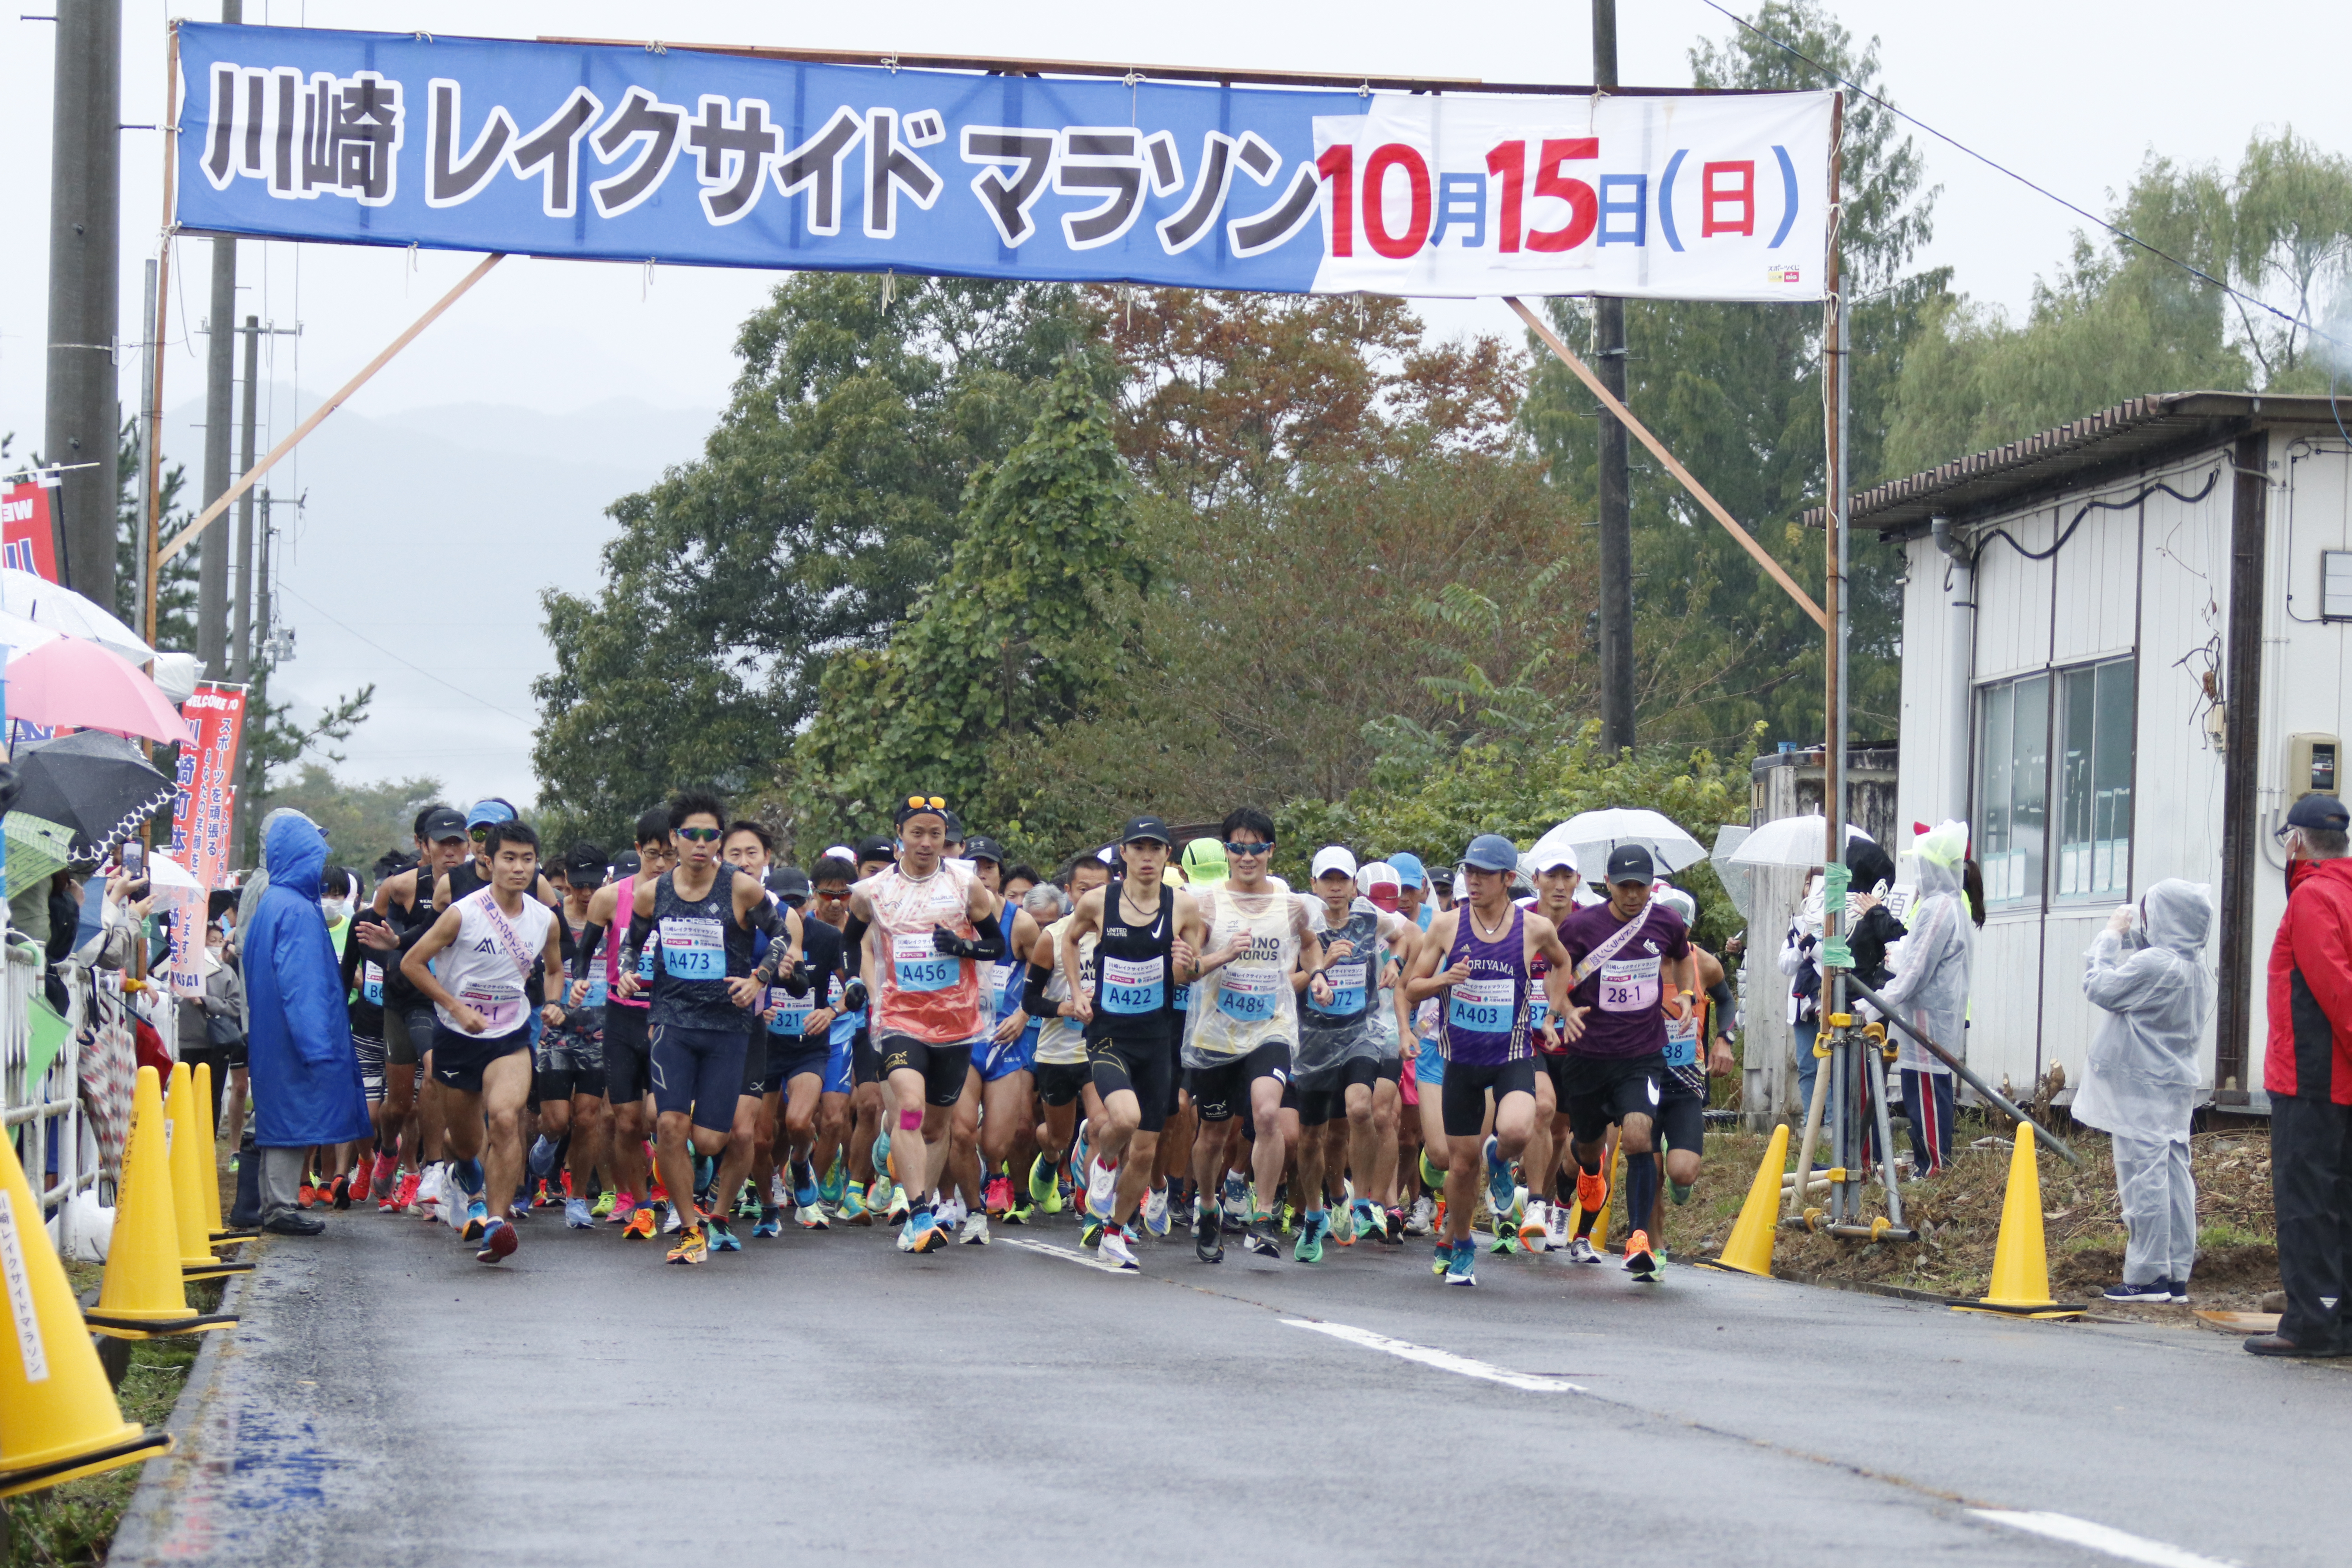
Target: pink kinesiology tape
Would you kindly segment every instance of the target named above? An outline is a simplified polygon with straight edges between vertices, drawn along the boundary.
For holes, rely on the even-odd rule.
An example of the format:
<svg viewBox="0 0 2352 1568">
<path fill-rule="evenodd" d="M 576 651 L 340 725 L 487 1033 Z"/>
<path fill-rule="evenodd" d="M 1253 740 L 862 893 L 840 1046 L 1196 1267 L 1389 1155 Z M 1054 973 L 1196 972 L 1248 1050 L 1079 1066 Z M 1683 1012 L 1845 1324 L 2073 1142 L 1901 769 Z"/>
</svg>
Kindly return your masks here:
<svg viewBox="0 0 2352 1568">
<path fill-rule="evenodd" d="M 908 1132 L 919 1131 L 923 1119 L 923 1112 L 918 1109 L 906 1109 L 899 1112 L 899 1125 L 902 1131 Z"/>
</svg>

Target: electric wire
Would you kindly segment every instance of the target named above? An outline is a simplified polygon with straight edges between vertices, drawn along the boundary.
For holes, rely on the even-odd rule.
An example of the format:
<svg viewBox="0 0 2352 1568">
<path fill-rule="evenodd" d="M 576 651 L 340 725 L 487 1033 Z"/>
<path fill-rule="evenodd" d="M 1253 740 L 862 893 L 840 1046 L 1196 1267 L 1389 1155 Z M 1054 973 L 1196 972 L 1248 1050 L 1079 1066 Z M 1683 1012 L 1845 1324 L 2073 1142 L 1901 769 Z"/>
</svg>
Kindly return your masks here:
<svg viewBox="0 0 2352 1568">
<path fill-rule="evenodd" d="M 274 584 L 275 590 L 299 601 L 311 611 L 372 648 L 397 663 L 500 715 L 520 723 L 531 724 L 533 721 L 512 712 L 428 670 L 361 633 L 294 589 L 281 579 Z"/>
<path fill-rule="evenodd" d="M 2184 494 L 2162 480 L 2147 486 L 2123 500 L 2095 499 L 2084 503 L 2050 547 L 2042 551 L 2029 550 L 2009 533 L 2005 527 L 1995 528 L 1976 542 L 1979 553 L 1996 538 L 2006 542 L 2020 555 L 2028 561 L 2044 561 L 2055 556 L 2077 530 L 2081 522 L 2095 510 L 2126 510 L 2136 507 L 2151 496 L 2161 492 L 2188 505 L 2200 502 L 2212 492 L 2223 470 L 2218 466 L 2210 474 L 2204 486 L 2193 495 Z"/>
</svg>

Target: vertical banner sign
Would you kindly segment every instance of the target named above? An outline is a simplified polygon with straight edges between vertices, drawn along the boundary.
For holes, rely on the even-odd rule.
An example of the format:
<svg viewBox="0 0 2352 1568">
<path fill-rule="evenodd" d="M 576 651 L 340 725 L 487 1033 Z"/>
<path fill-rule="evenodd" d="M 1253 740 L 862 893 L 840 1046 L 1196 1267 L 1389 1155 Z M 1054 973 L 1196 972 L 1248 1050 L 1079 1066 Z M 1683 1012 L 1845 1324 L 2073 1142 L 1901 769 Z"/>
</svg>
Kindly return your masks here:
<svg viewBox="0 0 2352 1568">
<path fill-rule="evenodd" d="M 34 573 L 51 583 L 57 582 L 49 489 L 37 482 L 21 482 L 0 489 L 0 566 Z"/>
<path fill-rule="evenodd" d="M 1236 290 L 1467 297 L 1606 294 L 1656 299 L 1811 302 L 1822 297 L 1834 96 L 1829 92 L 1598 95 L 1306 89 L 818 64 L 697 50 L 189 23 L 181 23 L 175 223 L 189 232 L 643 262 L 1178 286 Z"/>
<path fill-rule="evenodd" d="M 182 713 L 195 732 L 194 743 L 180 747 L 171 854 L 191 875 L 197 885 L 183 902 L 181 917 L 173 921 L 169 967 L 172 990 L 178 995 L 197 995 L 203 989 L 204 928 L 210 890 L 225 882 L 228 868 L 231 808 L 230 772 L 238 749 L 247 697 L 245 689 L 202 684 L 182 706 Z"/>
</svg>

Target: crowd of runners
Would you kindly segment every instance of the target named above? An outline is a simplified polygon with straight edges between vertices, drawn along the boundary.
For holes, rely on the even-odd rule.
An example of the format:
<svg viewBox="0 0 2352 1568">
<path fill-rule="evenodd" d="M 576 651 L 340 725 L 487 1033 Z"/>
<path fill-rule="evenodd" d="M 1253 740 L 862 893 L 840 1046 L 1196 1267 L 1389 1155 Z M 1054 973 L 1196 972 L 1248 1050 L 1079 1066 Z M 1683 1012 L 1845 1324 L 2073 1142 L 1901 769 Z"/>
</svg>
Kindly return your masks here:
<svg viewBox="0 0 2352 1568">
<path fill-rule="evenodd" d="M 1663 1205 L 1686 1202 L 1701 1171 L 1708 1075 L 1731 1072 L 1731 996 L 1721 964 L 1690 940 L 1696 908 L 1637 844 L 1614 847 L 1593 886 L 1568 850 L 1536 858 L 1496 834 L 1472 838 L 1447 876 L 1404 852 L 1361 865 L 1346 847 L 1318 847 L 1306 891 L 1273 877 L 1274 821 L 1250 807 L 1185 845 L 1156 816 L 1129 819 L 1114 842 L 1041 873 L 965 827 L 939 795 L 898 801 L 890 835 L 829 848 L 805 868 L 775 863 L 771 831 L 692 790 L 640 816 L 625 853 L 580 843 L 554 859 L 503 799 L 419 814 L 415 863 L 339 876 L 356 912 L 339 931 L 353 1039 L 373 1105 L 373 1141 L 316 1151 L 303 1201 L 446 1222 L 488 1264 L 514 1255 L 527 1218 L 615 1231 L 680 1266 L 798 1230 L 879 1227 L 918 1255 L 1068 1215 L 1101 1262 L 1129 1269 L 1150 1242 L 1190 1243 L 1201 1264 L 1220 1263 L 1229 1246 L 1313 1265 L 1330 1247 L 1433 1239 L 1434 1273 L 1451 1286 L 1474 1286 L 1478 1252 L 1553 1251 L 1599 1264 L 1613 1177 L 1624 1194 L 1623 1269 L 1643 1283 L 1661 1278 Z"/>
</svg>

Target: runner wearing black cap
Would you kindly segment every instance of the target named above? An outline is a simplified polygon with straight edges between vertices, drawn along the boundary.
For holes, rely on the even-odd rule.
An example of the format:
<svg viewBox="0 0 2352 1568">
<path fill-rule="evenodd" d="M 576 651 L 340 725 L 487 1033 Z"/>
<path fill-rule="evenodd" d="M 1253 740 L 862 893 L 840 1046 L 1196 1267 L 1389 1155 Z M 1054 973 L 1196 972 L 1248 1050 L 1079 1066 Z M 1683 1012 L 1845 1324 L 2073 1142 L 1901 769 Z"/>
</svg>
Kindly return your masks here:
<svg viewBox="0 0 2352 1568">
<path fill-rule="evenodd" d="M 726 1221 L 730 1215 L 761 1219 L 773 1177 L 774 1120 L 768 1112 L 772 1072 L 770 1012 L 774 1005 L 771 994 L 763 994 L 747 1018 L 744 1080 L 722 1165 L 742 1164 L 747 1181 L 739 1190 L 709 1188 L 705 1205 L 723 1223 L 711 1230 L 711 1245 L 715 1250 L 736 1250 L 740 1246 Z M 741 817 L 730 825 L 721 842 L 721 859 L 760 884 L 764 920 L 753 931 L 754 961 L 765 956 L 773 921 L 783 906 L 767 881 L 775 840 L 764 823 Z M 808 1007 L 805 989 L 793 1000 L 803 1017 Z M 784 994 L 781 986 L 769 988 L 773 994 Z"/>
<path fill-rule="evenodd" d="M 975 835 L 965 847 L 965 858 L 997 903 L 997 923 L 1006 943 L 1004 955 L 991 964 L 984 985 L 991 1007 L 991 1031 L 971 1070 L 950 1131 L 950 1163 L 960 1184 L 976 1183 L 979 1188 L 958 1239 L 968 1244 L 986 1245 L 990 1217 L 1008 1215 L 1013 1207 L 1013 1184 L 1003 1166 L 1014 1151 L 1017 1130 L 1024 1121 L 1033 1125 L 1029 1049 L 1036 1035 L 1023 1004 L 1024 970 L 1019 956 L 1034 947 L 1040 927 L 1028 912 L 1003 896 L 1003 847 L 991 837 Z"/>
<path fill-rule="evenodd" d="M 1609 1125 L 1617 1125 L 1625 1162 L 1629 1226 L 1625 1267 L 1639 1281 L 1654 1282 L 1659 1268 L 1645 1227 L 1656 1193 L 1657 1163 L 1649 1157 L 1666 1064 L 1666 1022 L 1682 1018 L 1695 1004 L 1696 973 L 1685 924 L 1679 913 L 1650 898 L 1656 867 L 1647 847 L 1622 843 L 1612 849 L 1606 864 L 1609 901 L 1580 909 L 1567 920 L 1562 933 L 1572 964 L 1573 998 L 1586 1012 L 1582 1033 L 1572 1039 L 1558 1085 L 1570 1125 L 1570 1153 L 1579 1167 L 1580 1239 L 1584 1239 L 1610 1196 L 1601 1164 Z"/>
<path fill-rule="evenodd" d="M 1436 916 L 1417 948 L 1403 987 L 1409 1005 L 1441 997 L 1438 1041 L 1444 1061 L 1441 1116 L 1447 1146 L 1445 1283 L 1475 1287 L 1475 1247 L 1470 1235 L 1482 1161 L 1491 1204 L 1502 1226 L 1515 1194 L 1509 1163 L 1519 1156 L 1533 1129 L 1535 1066 L 1530 1021 L 1532 992 L 1540 987 L 1549 1005 L 1545 1026 L 1573 1039 L 1580 1029 L 1580 1015 L 1568 1005 L 1569 955 L 1552 921 L 1511 901 L 1510 888 L 1519 862 L 1517 847 L 1496 834 L 1473 838 L 1460 864 L 1469 900 Z M 1491 1092 L 1495 1132 L 1480 1144 Z M 1534 977 L 1538 958 L 1551 966 L 1540 982 Z"/>
<path fill-rule="evenodd" d="M 551 998 L 564 1005 L 562 1021 L 543 1030 L 535 1048 L 534 1098 L 537 1103 L 541 1135 L 532 1152 L 533 1172 L 543 1180 L 551 1172 L 554 1147 L 569 1135 L 566 1171 L 570 1184 L 563 1202 L 567 1227 L 592 1228 L 587 1186 L 604 1158 L 608 1120 L 603 1047 L 606 989 L 599 977 L 577 1005 L 569 1005 L 570 997 Z M 562 868 L 566 889 L 559 924 L 568 965 L 577 954 L 579 942 L 591 921 L 591 909 L 608 875 L 605 856 L 598 847 L 582 842 L 568 851 Z"/>
<path fill-rule="evenodd" d="M 647 998 L 620 986 L 625 940 L 637 892 L 652 885 L 673 863 L 666 811 L 656 807 L 639 816 L 635 825 L 635 852 L 621 858 L 617 879 L 593 895 L 573 963 L 570 1002 L 582 1005 L 597 978 L 606 986 L 604 1061 L 612 1121 L 611 1163 L 617 1194 L 610 1216 L 627 1238 L 651 1241 L 658 1236 L 659 1217 L 650 1204 L 646 1143 L 653 1124 L 646 1106 L 650 1072 Z M 637 978 L 650 981 L 652 952 L 642 953 Z"/>
<path fill-rule="evenodd" d="M 427 1075 L 421 1092 L 416 1085 L 420 1070 L 428 1071 L 435 1020 L 432 1005 L 401 973 L 401 956 L 435 923 L 436 884 L 446 872 L 465 861 L 470 848 L 464 814 L 447 806 L 433 806 L 419 814 L 415 824 L 419 864 L 378 883 L 371 910 L 374 918 L 356 924 L 353 934 L 365 947 L 383 955 L 387 1061 L 384 1124 L 394 1130 L 412 1168 L 410 1176 L 391 1192 L 377 1192 L 380 1211 L 430 1215 L 441 1203 L 445 1176 L 440 1167 L 444 1129 L 439 1092 Z M 385 1176 L 380 1160 L 375 1186 L 382 1186 Z"/>
<path fill-rule="evenodd" d="M 1152 1176 L 1160 1136 L 1175 1107 L 1177 1085 L 1175 989 L 1193 979 L 1204 931 L 1198 907 L 1188 893 L 1170 888 L 1163 879 L 1174 837 L 1160 817 L 1131 817 L 1122 829 L 1119 855 L 1124 875 L 1079 899 L 1060 940 L 1071 968 L 1079 942 L 1096 934 L 1094 987 L 1073 991 L 1073 1013 L 1083 1023 L 1092 1079 L 1103 1105 L 1103 1117 L 1090 1127 L 1092 1155 L 1086 1179 L 1086 1209 L 1105 1225 L 1098 1246 L 1105 1259 L 1135 1268 L 1129 1220 Z"/>
</svg>

